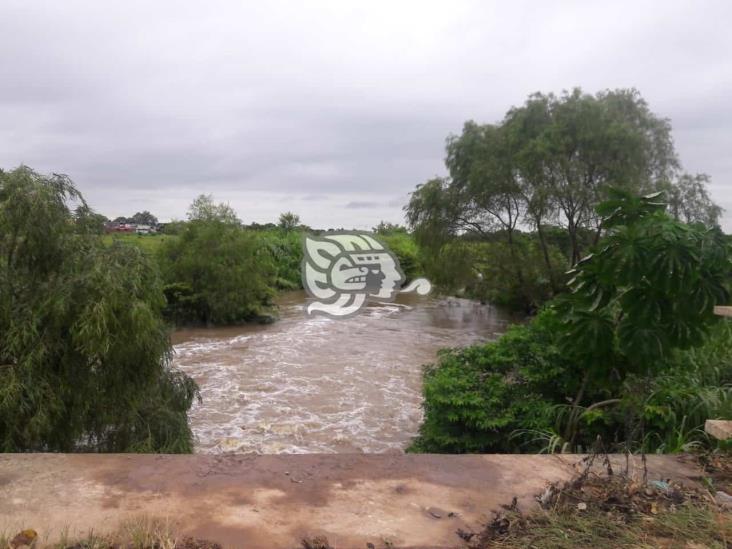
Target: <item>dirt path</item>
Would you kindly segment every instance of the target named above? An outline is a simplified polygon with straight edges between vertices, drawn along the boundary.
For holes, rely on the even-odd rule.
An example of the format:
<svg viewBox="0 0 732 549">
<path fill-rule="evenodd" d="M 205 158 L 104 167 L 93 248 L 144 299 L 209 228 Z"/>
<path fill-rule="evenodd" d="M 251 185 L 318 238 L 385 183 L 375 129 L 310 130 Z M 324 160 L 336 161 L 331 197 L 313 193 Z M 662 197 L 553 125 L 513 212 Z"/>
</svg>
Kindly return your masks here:
<svg viewBox="0 0 732 549">
<path fill-rule="evenodd" d="M 369 542 L 378 547 L 387 540 L 397 547 L 460 547 L 456 529 L 479 529 L 499 506 L 518 496 L 519 505 L 526 510 L 549 481 L 567 480 L 573 473 L 576 457 L 521 455 L 412 455 L 390 454 L 354 455 L 133 455 L 1 454 L 0 459 L 0 531 L 13 531 L 28 527 L 36 528 L 42 541 L 54 541 L 65 530 L 72 536 L 93 531 L 114 531 L 121 521 L 143 515 L 171 520 L 178 532 L 217 541 L 227 547 L 258 548 L 299 547 L 301 538 L 325 535 L 336 548 L 366 547 Z M 691 478 L 700 474 L 688 456 L 649 456 L 650 478 Z"/>
</svg>

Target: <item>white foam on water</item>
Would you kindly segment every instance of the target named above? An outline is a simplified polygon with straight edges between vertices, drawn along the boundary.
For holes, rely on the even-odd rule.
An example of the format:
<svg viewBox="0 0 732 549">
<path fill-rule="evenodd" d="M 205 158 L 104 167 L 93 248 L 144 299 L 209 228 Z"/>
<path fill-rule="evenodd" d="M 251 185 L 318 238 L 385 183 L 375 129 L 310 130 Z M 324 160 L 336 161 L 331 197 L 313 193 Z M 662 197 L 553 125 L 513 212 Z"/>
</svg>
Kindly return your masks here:
<svg viewBox="0 0 732 549">
<path fill-rule="evenodd" d="M 306 319 L 300 303 L 283 308 L 280 322 L 255 330 L 244 326 L 239 334 L 223 335 L 215 329 L 175 345 L 174 364 L 192 376 L 200 385 L 202 402 L 194 404 L 190 415 L 198 452 L 231 452 L 287 453 L 342 452 L 380 452 L 405 448 L 417 433 L 422 417 L 421 375 L 422 365 L 433 360 L 438 349 L 489 339 L 506 327 L 492 308 L 463 301 L 423 300 L 415 304 L 393 303 L 371 307 L 357 317 L 336 320 L 320 316 Z"/>
</svg>

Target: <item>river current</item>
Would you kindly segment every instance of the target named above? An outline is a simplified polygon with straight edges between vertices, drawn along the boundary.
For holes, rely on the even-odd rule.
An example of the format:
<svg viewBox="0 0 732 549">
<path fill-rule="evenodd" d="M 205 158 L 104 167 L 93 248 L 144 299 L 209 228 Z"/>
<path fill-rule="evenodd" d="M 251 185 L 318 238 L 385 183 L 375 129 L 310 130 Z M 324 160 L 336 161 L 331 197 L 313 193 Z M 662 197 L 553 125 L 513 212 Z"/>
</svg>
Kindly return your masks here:
<svg viewBox="0 0 732 549">
<path fill-rule="evenodd" d="M 307 301 L 304 292 L 290 292 L 278 300 L 280 318 L 275 324 L 219 328 L 180 330 L 174 334 L 175 364 L 194 378 L 201 388 L 202 402 L 194 404 L 190 414 L 197 452 L 328 453 L 362 452 L 373 453 L 404 449 L 417 433 L 422 417 L 422 365 L 434 361 L 439 349 L 495 339 L 514 319 L 498 308 L 463 299 L 424 297 L 402 293 L 394 303 L 369 306 L 363 313 L 349 319 L 307 318 L 303 311 Z"/>
</svg>

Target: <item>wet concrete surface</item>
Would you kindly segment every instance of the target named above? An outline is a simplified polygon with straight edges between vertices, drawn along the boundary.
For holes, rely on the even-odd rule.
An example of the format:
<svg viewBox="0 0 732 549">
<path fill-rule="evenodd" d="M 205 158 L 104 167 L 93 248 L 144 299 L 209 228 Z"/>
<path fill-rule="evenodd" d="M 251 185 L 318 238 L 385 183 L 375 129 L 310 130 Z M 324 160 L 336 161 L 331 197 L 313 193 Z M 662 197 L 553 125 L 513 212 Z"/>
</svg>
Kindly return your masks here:
<svg viewBox="0 0 732 549">
<path fill-rule="evenodd" d="M 477 530 L 503 505 L 516 496 L 520 507 L 528 511 L 548 483 L 569 479 L 578 468 L 579 456 L 499 455 L 417 455 L 413 454 L 205 455 L 0 454 L 0 533 L 34 527 L 44 543 L 54 542 L 65 531 L 71 537 L 90 532 L 114 532 L 122 522 L 142 516 L 168 520 L 177 533 L 214 540 L 229 548 L 300 548 L 302 538 L 323 535 L 337 548 L 365 548 L 369 542 L 378 547 L 388 540 L 396 547 L 461 547 L 456 530 Z M 649 478 L 691 479 L 700 475 L 691 457 L 683 456 L 649 456 Z M 634 459 L 630 467 L 640 469 L 640 460 Z"/>
</svg>

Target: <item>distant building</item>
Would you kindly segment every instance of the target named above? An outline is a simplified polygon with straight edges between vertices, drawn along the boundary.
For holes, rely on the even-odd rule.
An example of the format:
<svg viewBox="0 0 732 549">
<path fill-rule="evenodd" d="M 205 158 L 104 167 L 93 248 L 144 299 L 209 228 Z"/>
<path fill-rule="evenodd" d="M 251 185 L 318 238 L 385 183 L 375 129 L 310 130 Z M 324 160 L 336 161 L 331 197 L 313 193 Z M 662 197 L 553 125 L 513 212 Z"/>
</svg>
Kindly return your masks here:
<svg viewBox="0 0 732 549">
<path fill-rule="evenodd" d="M 122 223 L 114 222 L 105 223 L 105 231 L 108 233 L 130 233 L 135 232 L 136 226 L 135 224 Z"/>
<path fill-rule="evenodd" d="M 105 232 L 110 233 L 125 233 L 148 234 L 157 234 L 161 229 L 161 224 L 153 225 L 130 223 L 108 222 L 104 224 Z"/>
</svg>

